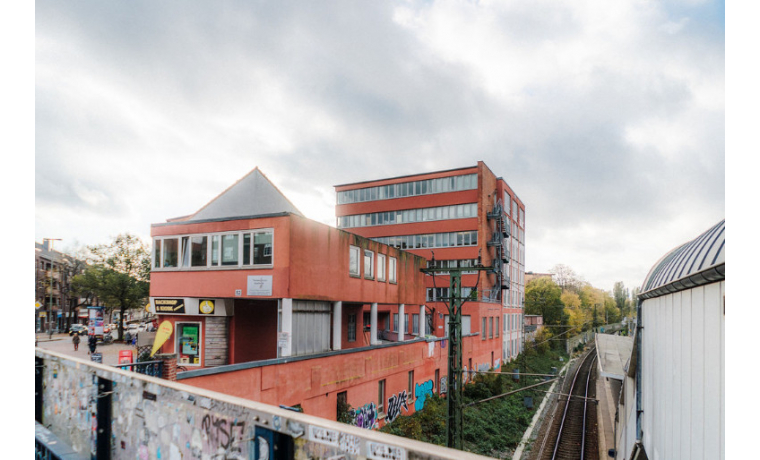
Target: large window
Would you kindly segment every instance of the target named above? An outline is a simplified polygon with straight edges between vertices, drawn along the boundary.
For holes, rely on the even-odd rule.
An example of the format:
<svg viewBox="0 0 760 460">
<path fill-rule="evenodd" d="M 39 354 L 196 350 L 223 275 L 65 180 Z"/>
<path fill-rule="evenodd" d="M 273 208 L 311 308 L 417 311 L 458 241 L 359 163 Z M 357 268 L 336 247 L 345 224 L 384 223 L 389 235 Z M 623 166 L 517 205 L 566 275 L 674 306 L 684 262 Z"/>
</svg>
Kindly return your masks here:
<svg viewBox="0 0 760 460">
<path fill-rule="evenodd" d="M 374 252 L 370 250 L 364 249 L 364 277 L 367 279 L 374 279 Z"/>
<path fill-rule="evenodd" d="M 176 325 L 177 330 L 175 348 L 178 358 L 178 364 L 185 366 L 201 366 L 201 322 L 178 322 Z"/>
<path fill-rule="evenodd" d="M 408 223 L 436 221 L 477 217 L 477 203 L 462 204 L 438 207 L 411 209 L 375 213 L 344 216 L 338 218 L 338 228 L 348 228 L 389 225 Z"/>
<path fill-rule="evenodd" d="M 360 249 L 354 246 L 349 246 L 349 274 L 356 277 L 360 276 L 360 267 L 359 263 Z"/>
<path fill-rule="evenodd" d="M 388 277 L 390 282 L 392 283 L 396 283 L 397 273 L 396 274 L 397 266 L 397 259 L 393 257 L 389 257 L 389 272 Z"/>
<path fill-rule="evenodd" d="M 456 191 L 477 189 L 477 174 L 463 175 L 393 184 L 343 191 L 338 192 L 337 197 L 338 204 L 344 204 L 369 201 L 391 199 L 401 197 L 423 195 Z"/>
<path fill-rule="evenodd" d="M 478 231 L 464 231 L 462 232 L 453 232 L 429 234 L 406 235 L 370 238 L 373 240 L 391 246 L 403 249 L 412 249 L 467 246 L 477 246 L 478 242 Z"/>
<path fill-rule="evenodd" d="M 223 267 L 270 267 L 273 262 L 273 229 L 266 229 L 249 232 L 230 232 L 210 234 L 164 237 L 154 238 L 153 265 L 155 269 L 175 268 L 188 269 Z"/>
<path fill-rule="evenodd" d="M 386 281 L 386 255 L 382 254 L 377 254 L 377 281 Z"/>
</svg>

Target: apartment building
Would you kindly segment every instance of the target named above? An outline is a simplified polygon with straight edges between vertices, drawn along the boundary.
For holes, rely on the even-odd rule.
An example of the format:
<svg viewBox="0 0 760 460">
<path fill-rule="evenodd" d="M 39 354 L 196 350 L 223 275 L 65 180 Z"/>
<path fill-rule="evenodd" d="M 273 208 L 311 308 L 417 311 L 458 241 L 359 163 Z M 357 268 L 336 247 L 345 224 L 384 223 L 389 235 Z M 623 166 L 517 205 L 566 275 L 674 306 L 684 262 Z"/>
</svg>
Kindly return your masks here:
<svg viewBox="0 0 760 460">
<path fill-rule="evenodd" d="M 487 370 L 515 357 L 522 348 L 525 259 L 525 204 L 503 178 L 497 176 L 480 160 L 475 166 L 463 168 L 343 184 L 335 186 L 337 197 L 336 213 L 337 227 L 423 257 L 442 271 L 425 278 L 427 324 L 421 325 L 407 318 L 393 321 L 392 331 L 425 328 L 424 333 L 439 337 L 447 337 L 449 278 L 443 269 L 451 267 L 468 268 L 480 263 L 491 270 L 465 272 L 462 277 L 463 294 L 473 297 L 463 305 L 463 336 L 477 335 L 482 343 L 468 356 L 463 357 L 469 370 Z"/>
</svg>

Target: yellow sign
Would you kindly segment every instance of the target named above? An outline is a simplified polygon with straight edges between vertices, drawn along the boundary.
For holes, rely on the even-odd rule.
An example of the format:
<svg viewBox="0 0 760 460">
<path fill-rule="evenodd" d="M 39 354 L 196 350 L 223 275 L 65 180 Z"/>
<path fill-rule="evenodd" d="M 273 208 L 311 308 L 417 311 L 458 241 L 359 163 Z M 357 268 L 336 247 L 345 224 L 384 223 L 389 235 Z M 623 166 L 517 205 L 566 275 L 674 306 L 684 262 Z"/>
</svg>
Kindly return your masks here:
<svg viewBox="0 0 760 460">
<path fill-rule="evenodd" d="M 213 300 L 204 300 L 200 302 L 199 306 L 199 310 L 201 314 L 213 314 L 215 309 L 215 305 Z"/>
<path fill-rule="evenodd" d="M 148 303 L 145 308 L 146 312 L 150 312 L 150 303 Z"/>
<path fill-rule="evenodd" d="M 171 322 L 167 321 L 163 321 L 159 326 L 155 337 L 154 342 L 150 356 L 152 357 L 165 342 L 169 339 L 173 332 L 173 327 Z"/>
<path fill-rule="evenodd" d="M 38 300 L 35 304 L 35 309 L 40 309 L 38 308 L 42 307 L 42 305 Z"/>
</svg>

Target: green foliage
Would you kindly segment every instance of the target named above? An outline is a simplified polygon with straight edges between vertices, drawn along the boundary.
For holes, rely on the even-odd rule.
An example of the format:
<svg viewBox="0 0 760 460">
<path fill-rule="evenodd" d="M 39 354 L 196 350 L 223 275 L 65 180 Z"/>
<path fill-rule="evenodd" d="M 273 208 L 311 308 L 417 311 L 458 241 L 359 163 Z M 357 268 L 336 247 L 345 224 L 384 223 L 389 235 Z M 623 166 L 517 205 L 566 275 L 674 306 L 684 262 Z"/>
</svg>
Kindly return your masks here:
<svg viewBox="0 0 760 460">
<path fill-rule="evenodd" d="M 529 396 L 535 401 L 543 398 L 546 388 L 538 387 L 534 389 L 519 391 L 511 395 L 465 407 L 463 411 L 464 425 L 464 450 L 483 455 L 497 457 L 506 455 L 515 449 L 533 417 L 535 411 L 524 408 L 523 399 Z M 427 398 L 424 409 L 408 416 L 401 415 L 393 422 L 382 427 L 380 431 L 408 438 L 445 446 L 447 438 L 446 425 L 448 411 L 446 399 L 434 394 Z M 515 381 L 511 375 L 477 374 L 469 384 L 465 385 L 463 393 L 465 405 L 513 391 L 539 382 L 543 377 L 521 375 L 519 381 Z M 515 368 L 521 368 L 522 373 L 549 374 L 552 367 L 560 368 L 559 356 L 568 357 L 562 352 L 551 351 L 547 348 L 544 352 L 530 350 L 518 357 L 516 361 L 509 363 L 502 367 L 502 372 L 511 372 Z"/>
<path fill-rule="evenodd" d="M 532 315 L 543 315 L 544 323 L 554 325 L 567 324 L 567 316 L 564 311 L 564 307 L 561 299 L 562 291 L 559 286 L 550 279 L 546 278 L 538 278 L 530 281 L 526 286 L 525 291 L 525 314 Z"/>
</svg>

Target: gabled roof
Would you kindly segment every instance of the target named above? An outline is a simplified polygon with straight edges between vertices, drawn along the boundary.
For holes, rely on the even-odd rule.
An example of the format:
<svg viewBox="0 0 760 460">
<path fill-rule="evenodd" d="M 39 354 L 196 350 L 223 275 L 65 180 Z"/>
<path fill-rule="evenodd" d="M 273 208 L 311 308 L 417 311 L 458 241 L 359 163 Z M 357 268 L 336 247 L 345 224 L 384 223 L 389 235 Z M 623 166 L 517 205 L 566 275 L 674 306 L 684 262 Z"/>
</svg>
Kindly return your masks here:
<svg viewBox="0 0 760 460">
<path fill-rule="evenodd" d="M 672 250 L 660 259 L 650 271 L 643 284 L 638 298 L 644 299 L 658 296 L 725 279 L 725 218 L 698 237 Z"/>
<path fill-rule="evenodd" d="M 304 216 L 257 167 L 236 182 L 199 210 L 195 214 L 179 219 L 185 221 L 212 220 L 289 213 Z"/>
</svg>

